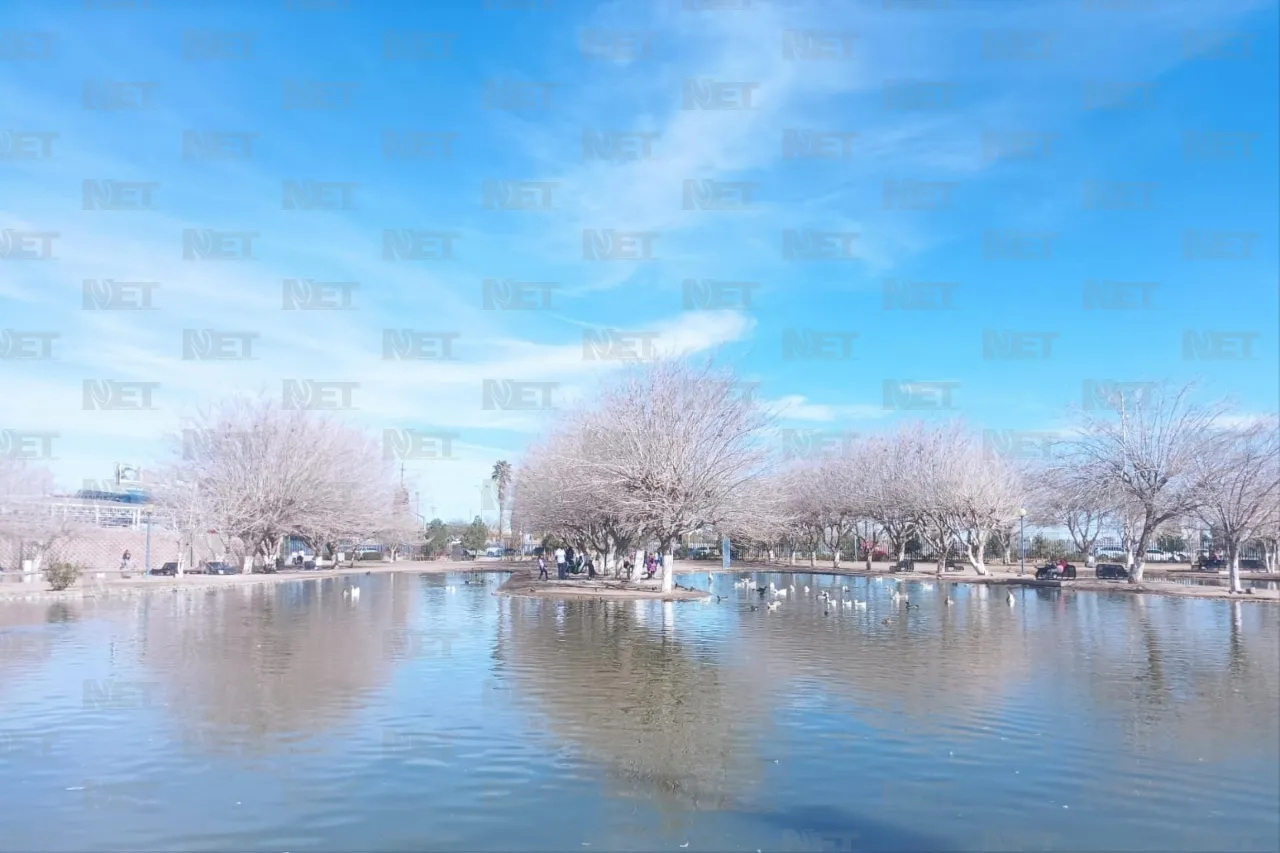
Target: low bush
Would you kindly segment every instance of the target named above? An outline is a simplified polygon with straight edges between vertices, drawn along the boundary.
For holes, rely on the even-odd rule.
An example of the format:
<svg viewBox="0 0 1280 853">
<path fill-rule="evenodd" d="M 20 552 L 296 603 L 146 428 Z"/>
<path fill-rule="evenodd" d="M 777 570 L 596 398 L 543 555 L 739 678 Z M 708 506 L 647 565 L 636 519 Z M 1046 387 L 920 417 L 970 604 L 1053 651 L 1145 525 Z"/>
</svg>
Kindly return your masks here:
<svg viewBox="0 0 1280 853">
<path fill-rule="evenodd" d="M 45 579 L 50 585 L 51 590 L 56 591 L 65 590 L 74 584 L 81 574 L 82 568 L 75 564 L 63 562 L 55 562 L 45 568 L 43 572 Z"/>
</svg>

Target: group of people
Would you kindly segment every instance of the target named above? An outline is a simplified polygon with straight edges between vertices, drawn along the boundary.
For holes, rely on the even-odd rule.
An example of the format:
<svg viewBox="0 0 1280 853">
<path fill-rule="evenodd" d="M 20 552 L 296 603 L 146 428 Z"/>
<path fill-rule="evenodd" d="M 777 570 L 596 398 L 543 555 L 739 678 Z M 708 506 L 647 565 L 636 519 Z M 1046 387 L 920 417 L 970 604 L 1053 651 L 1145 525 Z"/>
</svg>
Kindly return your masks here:
<svg viewBox="0 0 1280 853">
<path fill-rule="evenodd" d="M 590 580 L 597 577 L 593 559 L 589 554 L 575 553 L 573 548 L 556 548 L 554 555 L 559 580 L 565 580 L 568 574 L 580 574 L 585 572 Z M 539 580 L 549 579 L 545 555 L 540 555 L 538 558 L 539 574 Z"/>
<path fill-rule="evenodd" d="M 556 564 L 558 580 L 565 580 L 569 574 L 586 574 L 589 579 L 595 579 L 598 575 L 595 568 L 593 559 L 589 554 L 575 553 L 572 547 L 555 549 L 553 556 Z M 643 559 L 644 570 L 643 579 L 651 579 L 658 574 L 662 564 L 660 556 L 655 552 L 646 552 Z M 545 554 L 540 554 L 538 558 L 539 580 L 549 580 L 548 567 Z M 622 563 L 623 574 L 628 578 L 632 577 L 635 566 L 631 559 L 627 558 Z"/>
</svg>

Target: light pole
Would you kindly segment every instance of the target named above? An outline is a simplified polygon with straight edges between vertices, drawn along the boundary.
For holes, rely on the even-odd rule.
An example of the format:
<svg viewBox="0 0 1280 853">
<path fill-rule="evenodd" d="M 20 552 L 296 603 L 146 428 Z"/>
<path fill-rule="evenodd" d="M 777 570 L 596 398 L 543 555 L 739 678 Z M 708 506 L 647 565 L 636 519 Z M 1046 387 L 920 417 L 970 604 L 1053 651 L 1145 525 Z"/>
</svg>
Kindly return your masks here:
<svg viewBox="0 0 1280 853">
<path fill-rule="evenodd" d="M 1019 575 L 1022 576 L 1025 571 L 1025 555 L 1024 532 L 1024 522 L 1027 511 L 1024 507 L 1019 510 L 1019 540 L 1020 562 Z"/>
</svg>

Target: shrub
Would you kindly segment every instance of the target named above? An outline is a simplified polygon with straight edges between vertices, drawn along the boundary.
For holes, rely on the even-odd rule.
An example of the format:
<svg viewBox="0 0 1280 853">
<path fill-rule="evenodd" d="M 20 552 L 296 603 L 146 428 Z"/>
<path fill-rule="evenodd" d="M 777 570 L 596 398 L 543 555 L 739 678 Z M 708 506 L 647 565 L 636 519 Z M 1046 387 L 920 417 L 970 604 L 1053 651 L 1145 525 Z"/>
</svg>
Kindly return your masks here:
<svg viewBox="0 0 1280 853">
<path fill-rule="evenodd" d="M 54 562 L 44 569 L 43 573 L 46 580 L 50 585 L 51 590 L 56 591 L 65 590 L 75 583 L 81 573 L 81 568 L 75 564 L 63 562 Z"/>
</svg>

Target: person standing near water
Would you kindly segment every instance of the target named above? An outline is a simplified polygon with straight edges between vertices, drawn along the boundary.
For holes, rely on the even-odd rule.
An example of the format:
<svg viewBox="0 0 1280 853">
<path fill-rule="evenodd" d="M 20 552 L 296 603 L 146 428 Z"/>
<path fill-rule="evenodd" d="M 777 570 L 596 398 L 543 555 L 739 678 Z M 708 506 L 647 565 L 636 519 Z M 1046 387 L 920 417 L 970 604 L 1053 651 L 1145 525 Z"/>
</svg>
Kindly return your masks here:
<svg viewBox="0 0 1280 853">
<path fill-rule="evenodd" d="M 565 574 L 565 560 L 566 556 L 564 548 L 557 548 L 554 553 L 557 566 L 559 580 L 564 580 Z"/>
<path fill-rule="evenodd" d="M 538 558 L 539 580 L 545 580 L 549 579 L 548 576 L 547 567 L 545 557 L 540 555 Z"/>
</svg>

